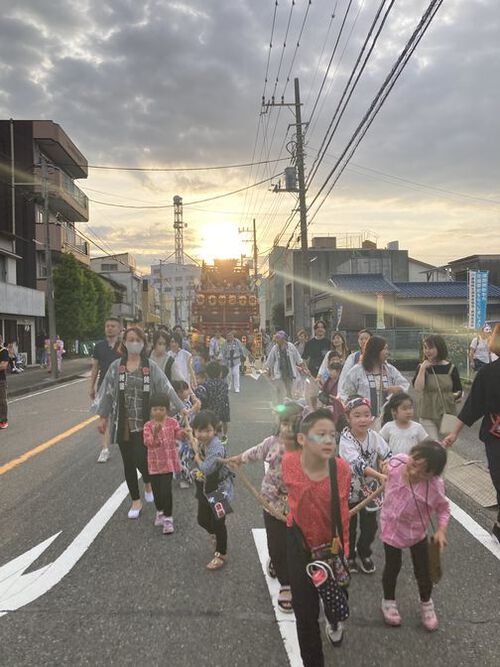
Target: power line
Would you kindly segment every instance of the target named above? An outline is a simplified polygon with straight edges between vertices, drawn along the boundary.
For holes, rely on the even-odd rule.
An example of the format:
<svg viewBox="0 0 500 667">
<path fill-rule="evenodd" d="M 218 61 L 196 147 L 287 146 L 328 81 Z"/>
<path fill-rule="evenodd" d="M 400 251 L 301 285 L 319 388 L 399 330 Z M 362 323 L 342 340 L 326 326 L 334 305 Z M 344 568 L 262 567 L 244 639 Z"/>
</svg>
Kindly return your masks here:
<svg viewBox="0 0 500 667">
<path fill-rule="evenodd" d="M 382 0 L 371 24 L 366 37 L 350 75 L 347 81 L 337 106 L 324 136 L 318 153 L 311 168 L 307 181 L 307 187 L 309 187 L 320 166 L 324 156 L 333 139 L 335 133 L 338 127 L 358 83 L 369 60 L 390 12 L 392 10 L 395 0 L 392 0 L 387 8 L 367 53 L 349 92 L 349 89 L 370 39 L 387 0 Z"/>
<path fill-rule="evenodd" d="M 256 166 L 273 162 L 284 161 L 278 158 L 274 160 L 270 160 L 224 165 L 214 165 L 198 167 L 140 167 L 118 166 L 83 164 L 77 165 L 91 169 L 122 171 L 155 172 L 180 172 L 203 171 L 218 170 L 244 168 Z M 74 166 L 74 163 L 61 163 L 61 166 Z"/>
<path fill-rule="evenodd" d="M 260 181 L 249 186 L 246 186 L 230 192 L 190 202 L 184 202 L 183 206 L 188 206 L 207 202 L 231 196 L 270 181 L 277 177 L 280 174 L 275 174 L 271 177 Z M 145 205 L 141 206 L 120 204 L 100 201 L 99 200 L 89 199 L 90 202 L 101 205 L 120 208 L 131 209 L 164 209 L 173 208 L 173 204 L 157 205 Z"/>
<path fill-rule="evenodd" d="M 309 222 L 311 224 L 345 169 L 348 163 L 394 86 L 414 51 L 430 25 L 434 17 L 442 4 L 444 0 L 431 0 L 427 8 L 417 26 L 376 95 L 368 109 L 339 158 L 309 205 L 308 210 L 313 206 L 344 159 L 344 163 L 335 177 L 331 186 L 317 208 Z"/>
</svg>

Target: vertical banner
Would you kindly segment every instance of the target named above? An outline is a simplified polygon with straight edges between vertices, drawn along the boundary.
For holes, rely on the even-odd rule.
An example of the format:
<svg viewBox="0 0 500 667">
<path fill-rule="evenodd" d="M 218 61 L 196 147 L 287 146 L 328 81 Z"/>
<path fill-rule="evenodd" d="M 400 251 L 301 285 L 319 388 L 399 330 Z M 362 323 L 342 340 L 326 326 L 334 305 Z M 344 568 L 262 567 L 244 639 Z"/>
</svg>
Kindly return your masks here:
<svg viewBox="0 0 500 667">
<path fill-rule="evenodd" d="M 377 330 L 381 329 L 385 329 L 384 305 L 384 295 L 380 293 L 377 293 L 377 321 L 376 328 Z"/>
<path fill-rule="evenodd" d="M 336 329 L 334 330 L 338 331 L 340 326 L 341 321 L 343 312 L 343 305 L 341 304 L 336 304 Z"/>
<path fill-rule="evenodd" d="M 468 272 L 468 327 L 472 329 L 478 329 L 482 328 L 486 320 L 488 295 L 488 271 L 472 270 Z"/>
</svg>

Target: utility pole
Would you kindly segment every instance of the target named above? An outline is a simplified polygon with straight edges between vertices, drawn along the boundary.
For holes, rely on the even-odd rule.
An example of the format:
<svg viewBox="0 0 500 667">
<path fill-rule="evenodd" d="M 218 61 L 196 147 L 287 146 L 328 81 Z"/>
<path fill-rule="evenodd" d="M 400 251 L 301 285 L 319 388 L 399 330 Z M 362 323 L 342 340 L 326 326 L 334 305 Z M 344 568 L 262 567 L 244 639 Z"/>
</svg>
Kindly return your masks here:
<svg viewBox="0 0 500 667">
<path fill-rule="evenodd" d="M 299 201 L 300 227 L 302 268 L 303 287 L 303 323 L 306 329 L 309 330 L 310 320 L 310 299 L 311 295 L 310 284 L 310 270 L 308 246 L 308 236 L 307 213 L 304 159 L 303 135 L 302 128 L 301 108 L 299 78 L 294 78 L 295 100 L 296 134 L 297 151 L 296 149 L 296 157 L 298 177 Z"/>
<path fill-rule="evenodd" d="M 256 226 L 256 221 L 254 217 L 253 222 L 253 251 L 254 273 L 254 279 L 256 284 L 258 274 L 258 249 L 257 245 Z"/>
<path fill-rule="evenodd" d="M 160 259 L 159 261 L 160 265 L 160 322 L 163 326 L 165 324 L 164 317 L 164 305 L 165 301 L 164 294 L 164 283 L 163 268 L 163 264 L 164 260 Z"/>
<path fill-rule="evenodd" d="M 286 187 L 282 189 L 280 184 L 274 187 L 274 192 L 298 192 L 299 200 L 300 228 L 301 252 L 299 273 L 301 280 L 298 287 L 294 292 L 298 292 L 298 297 L 294 302 L 294 317 L 296 329 L 303 328 L 309 330 L 311 325 L 310 306 L 310 297 L 311 293 L 310 282 L 310 267 L 308 245 L 308 235 L 307 212 L 305 177 L 303 128 L 301 113 L 301 105 L 299 80 L 296 76 L 294 80 L 294 102 L 285 102 L 283 98 L 277 103 L 274 98 L 267 102 L 263 99 L 264 114 L 272 107 L 287 107 L 295 111 L 296 149 L 295 155 L 298 181 L 298 187 L 294 182 L 293 167 L 285 169 L 285 175 Z M 291 185 L 288 184 L 289 176 L 288 171 L 292 171 Z"/>
<path fill-rule="evenodd" d="M 14 120 L 10 117 L 10 136 L 11 170 L 11 205 L 12 227 L 12 252 L 16 254 L 16 201 L 15 199 L 16 195 L 15 185 L 16 187 L 15 176 L 15 156 L 14 133 Z"/>
<path fill-rule="evenodd" d="M 52 255 L 50 241 L 49 206 L 49 196 L 48 169 L 46 160 L 42 155 L 41 160 L 42 186 L 43 198 L 44 207 L 43 210 L 43 215 L 45 234 L 45 254 L 46 270 L 47 274 L 46 279 L 46 295 L 50 345 L 50 353 L 52 376 L 58 379 L 59 373 L 57 362 L 57 356 L 55 347 L 56 341 L 56 325 L 53 274 Z"/>
</svg>

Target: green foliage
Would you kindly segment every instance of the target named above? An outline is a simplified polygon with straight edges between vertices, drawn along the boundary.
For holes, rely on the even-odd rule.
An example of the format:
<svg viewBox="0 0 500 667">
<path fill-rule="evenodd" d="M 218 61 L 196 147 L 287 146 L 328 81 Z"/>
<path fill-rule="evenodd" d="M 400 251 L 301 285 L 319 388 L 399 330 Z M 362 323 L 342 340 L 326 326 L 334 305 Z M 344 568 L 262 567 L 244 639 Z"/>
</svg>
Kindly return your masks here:
<svg viewBox="0 0 500 667">
<path fill-rule="evenodd" d="M 106 317 L 110 315 L 113 298 L 113 292 L 96 273 L 82 264 L 71 254 L 62 254 L 59 259 L 54 269 L 54 283 L 57 332 L 65 341 L 68 348 L 71 342 L 77 339 L 89 338 L 101 335 Z"/>
</svg>

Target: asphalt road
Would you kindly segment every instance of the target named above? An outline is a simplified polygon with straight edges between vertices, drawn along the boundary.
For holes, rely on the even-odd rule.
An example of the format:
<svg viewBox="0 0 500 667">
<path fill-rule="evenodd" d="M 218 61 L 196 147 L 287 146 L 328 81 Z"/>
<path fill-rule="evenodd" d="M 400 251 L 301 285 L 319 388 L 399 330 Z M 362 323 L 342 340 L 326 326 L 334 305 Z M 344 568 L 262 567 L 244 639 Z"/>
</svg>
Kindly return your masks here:
<svg viewBox="0 0 500 667">
<path fill-rule="evenodd" d="M 73 568 L 46 594 L 0 618 L 0 665 L 110 665 L 233 666 L 285 665 L 289 664 L 251 531 L 263 527 L 261 510 L 244 487 L 236 486 L 235 513 L 228 518 L 229 560 L 226 567 L 215 573 L 204 569 L 210 557 L 210 542 L 196 523 L 196 505 L 192 490 L 174 489 L 175 534 L 166 538 L 152 524 L 155 509 L 148 505 L 138 521 L 127 520 L 128 500 L 124 500 Z M 444 558 L 445 576 L 433 595 L 441 622 L 439 631 L 429 636 L 418 624 L 416 588 L 407 556 L 398 589 L 404 624 L 400 629 L 385 628 L 379 614 L 381 550 L 378 544 L 374 558 L 379 570 L 374 576 L 356 575 L 350 590 L 352 614 L 342 647 L 334 651 L 326 645 L 327 664 L 358 666 L 422 666 L 497 665 L 500 647 L 500 561 L 452 518 L 449 533 L 450 546 Z M 23 585 L 21 564 L 16 576 L 1 567 L 60 531 L 59 536 L 25 573 L 38 570 L 58 559 L 123 482 L 120 454 L 115 447 L 109 463 L 97 465 L 98 441 L 94 422 L 0 475 L 0 603 Z M 89 418 L 86 381 L 62 385 L 44 394 L 19 398 L 10 404 L 9 430 L 0 433 L 0 472 L 2 466 Z M 237 453 L 271 433 L 270 392 L 264 380 L 243 379 L 242 394 L 232 396 L 231 452 Z M 490 528 L 492 514 L 481 510 L 450 486 L 448 495 L 485 528 Z M 245 469 L 257 486 L 263 471 L 260 464 Z M 30 589 L 35 591 L 52 567 L 38 574 Z"/>
</svg>

